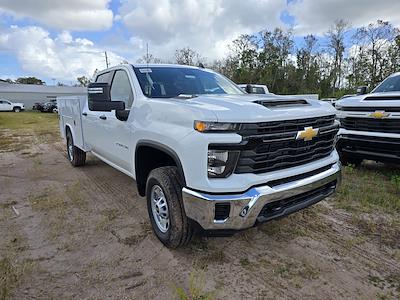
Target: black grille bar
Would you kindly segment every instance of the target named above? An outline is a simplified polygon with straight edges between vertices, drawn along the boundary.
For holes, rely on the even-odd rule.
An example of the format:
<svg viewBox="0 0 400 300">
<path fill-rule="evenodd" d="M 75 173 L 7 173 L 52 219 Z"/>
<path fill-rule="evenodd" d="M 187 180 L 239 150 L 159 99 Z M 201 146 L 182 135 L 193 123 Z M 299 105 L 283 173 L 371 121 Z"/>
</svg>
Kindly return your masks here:
<svg viewBox="0 0 400 300">
<path fill-rule="evenodd" d="M 244 136 L 269 134 L 290 132 L 303 130 L 306 127 L 313 126 L 311 127 L 317 128 L 321 127 L 332 126 L 334 123 L 335 115 L 322 116 L 324 117 L 302 119 L 281 121 L 268 122 L 264 123 L 246 123 L 242 124 L 241 129 L 238 133 Z"/>
<path fill-rule="evenodd" d="M 371 112 L 371 113 L 376 111 L 395 112 L 400 112 L 400 107 L 392 107 L 394 106 L 388 107 L 379 107 L 373 106 L 375 107 L 365 107 L 360 106 L 356 107 L 339 107 L 336 109 L 343 111 L 363 112 Z"/>
<path fill-rule="evenodd" d="M 364 118 L 360 118 L 346 117 L 341 120 L 341 126 L 345 129 L 349 130 L 364 131 L 377 132 L 396 133 L 400 133 L 400 119 L 382 119 Z"/>
<path fill-rule="evenodd" d="M 263 207 L 257 219 L 258 222 L 265 222 L 274 219 L 282 217 L 300 210 L 318 202 L 322 200 L 333 193 L 335 189 L 336 185 L 336 180 L 325 185 L 313 190 L 297 195 L 281 200 L 268 203 Z"/>
</svg>

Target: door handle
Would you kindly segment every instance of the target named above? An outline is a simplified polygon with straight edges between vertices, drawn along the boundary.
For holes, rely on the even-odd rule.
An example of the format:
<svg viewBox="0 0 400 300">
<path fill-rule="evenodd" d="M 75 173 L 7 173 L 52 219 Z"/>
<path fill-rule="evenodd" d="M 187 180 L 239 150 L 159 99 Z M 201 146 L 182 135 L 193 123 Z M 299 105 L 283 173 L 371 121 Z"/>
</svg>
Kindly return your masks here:
<svg viewBox="0 0 400 300">
<path fill-rule="evenodd" d="M 82 113 L 83 116 L 87 116 L 87 113 L 85 112 Z"/>
<path fill-rule="evenodd" d="M 98 117 L 101 118 L 99 119 L 105 120 L 108 118 L 104 115 L 102 115 Z"/>
</svg>

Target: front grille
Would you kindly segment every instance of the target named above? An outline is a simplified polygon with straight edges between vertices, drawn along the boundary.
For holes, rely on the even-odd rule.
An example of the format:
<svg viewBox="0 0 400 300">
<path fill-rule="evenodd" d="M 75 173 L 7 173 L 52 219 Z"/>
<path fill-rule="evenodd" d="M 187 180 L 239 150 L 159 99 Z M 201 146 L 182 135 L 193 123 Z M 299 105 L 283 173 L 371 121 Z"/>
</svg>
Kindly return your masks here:
<svg viewBox="0 0 400 300">
<path fill-rule="evenodd" d="M 280 217 L 284 216 L 304 208 L 308 206 L 316 203 L 333 193 L 336 187 L 336 180 L 325 185 L 310 191 L 281 200 L 268 203 L 263 207 L 257 219 L 259 222 L 263 222 Z"/>
<path fill-rule="evenodd" d="M 379 100 L 385 101 L 396 100 L 400 100 L 400 96 L 369 96 L 365 98 L 364 97 L 364 101 L 381 101 Z"/>
<path fill-rule="evenodd" d="M 341 125 L 344 129 L 360 131 L 380 132 L 391 133 L 400 133 L 400 119 L 382 119 L 364 118 L 360 118 L 346 117 L 341 120 Z"/>
<path fill-rule="evenodd" d="M 379 106 L 381 107 L 376 106 L 372 107 L 367 107 L 359 106 L 357 107 L 338 107 L 337 109 L 342 111 L 359 112 L 370 112 L 372 113 L 376 111 L 395 112 L 400 112 L 400 107 L 390 106 L 392 107 L 384 106 Z"/>
<path fill-rule="evenodd" d="M 339 141 L 339 147 L 343 152 L 360 153 L 373 153 L 400 157 L 400 139 L 387 138 L 383 137 L 374 137 L 351 135 L 344 135 Z"/>
<path fill-rule="evenodd" d="M 244 124 L 241 131 L 244 143 L 236 166 L 235 173 L 261 173 L 284 169 L 301 165 L 329 156 L 334 148 L 335 137 L 339 127 L 335 123 L 334 116 L 327 116 L 325 117 L 294 120 L 254 124 Z M 311 126 L 314 128 L 319 128 L 319 134 L 310 141 L 296 140 L 297 132 Z"/>
</svg>

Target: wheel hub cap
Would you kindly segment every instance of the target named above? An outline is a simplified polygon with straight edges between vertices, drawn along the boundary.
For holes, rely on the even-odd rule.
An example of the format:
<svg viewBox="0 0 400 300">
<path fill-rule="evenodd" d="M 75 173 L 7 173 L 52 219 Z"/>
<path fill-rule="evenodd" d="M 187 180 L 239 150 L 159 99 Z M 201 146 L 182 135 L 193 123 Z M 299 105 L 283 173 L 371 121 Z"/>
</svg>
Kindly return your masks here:
<svg viewBox="0 0 400 300">
<path fill-rule="evenodd" d="M 68 142 L 68 155 L 71 162 L 73 159 L 73 146 L 70 140 Z"/>
<path fill-rule="evenodd" d="M 156 185 L 152 187 L 151 194 L 151 206 L 154 219 L 155 222 L 159 230 L 164 233 L 168 231 L 169 227 L 169 211 L 168 206 L 165 195 L 164 195 L 163 191 L 160 186 Z"/>
</svg>

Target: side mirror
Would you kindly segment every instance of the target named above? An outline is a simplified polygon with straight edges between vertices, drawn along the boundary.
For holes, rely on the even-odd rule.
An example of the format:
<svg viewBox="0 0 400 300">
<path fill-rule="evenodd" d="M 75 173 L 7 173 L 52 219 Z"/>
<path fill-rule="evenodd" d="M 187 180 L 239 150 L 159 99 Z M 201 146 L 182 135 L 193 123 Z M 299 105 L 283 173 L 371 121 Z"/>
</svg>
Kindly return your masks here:
<svg viewBox="0 0 400 300">
<path fill-rule="evenodd" d="M 88 102 L 89 110 L 94 111 L 107 111 L 109 112 L 113 110 L 125 110 L 125 103 L 122 101 L 111 101 L 110 90 L 110 85 L 106 83 L 92 83 L 88 85 Z"/>
<path fill-rule="evenodd" d="M 251 94 L 252 92 L 252 86 L 249 84 L 247 84 L 245 90 L 247 93 Z"/>
<path fill-rule="evenodd" d="M 362 95 L 367 94 L 367 86 L 361 86 L 357 88 L 357 95 Z"/>
</svg>

